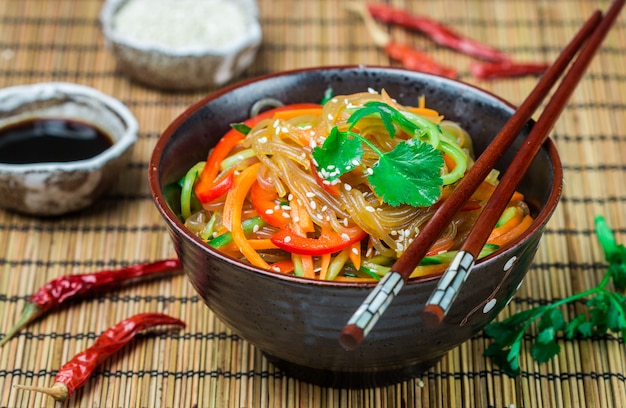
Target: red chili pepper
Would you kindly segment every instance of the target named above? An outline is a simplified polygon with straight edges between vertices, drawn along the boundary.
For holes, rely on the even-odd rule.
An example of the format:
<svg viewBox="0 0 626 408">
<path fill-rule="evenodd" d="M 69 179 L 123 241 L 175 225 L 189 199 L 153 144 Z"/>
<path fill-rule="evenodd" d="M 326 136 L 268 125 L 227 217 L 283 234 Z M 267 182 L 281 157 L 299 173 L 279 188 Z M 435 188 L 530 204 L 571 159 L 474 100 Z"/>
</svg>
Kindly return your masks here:
<svg viewBox="0 0 626 408">
<path fill-rule="evenodd" d="M 92 346 L 76 355 L 59 369 L 56 375 L 54 384 L 50 387 L 36 387 L 17 385 L 15 386 L 21 389 L 45 393 L 60 402 L 66 401 L 70 396 L 88 380 L 95 368 L 133 339 L 136 334 L 152 327 L 162 325 L 172 325 L 185 327 L 185 323 L 179 319 L 160 313 L 143 313 L 135 315 L 120 322 L 108 329 L 100 335 Z"/>
<path fill-rule="evenodd" d="M 233 148 L 245 138 L 245 135 L 235 129 L 230 129 L 218 142 L 209 154 L 205 166 L 198 179 L 194 187 L 194 191 L 199 200 L 204 203 L 212 201 L 226 193 L 228 189 L 222 192 L 222 186 L 217 187 L 215 180 L 218 174 L 222 162 L 229 154 Z M 243 123 L 249 127 L 253 127 L 263 120 L 271 118 L 277 112 L 288 110 L 303 109 L 320 106 L 319 104 L 305 103 L 298 103 L 277 107 L 266 111 L 244 121 Z M 214 197 L 209 201 L 205 201 L 200 197 Z M 217 191 L 210 191 L 213 189 Z"/>
<path fill-rule="evenodd" d="M 282 228 L 288 225 L 290 221 L 289 218 L 282 215 L 284 211 L 276 207 L 281 205 L 277 203 L 278 195 L 276 191 L 272 191 L 265 188 L 256 181 L 251 187 L 250 196 L 250 200 L 258 215 L 267 223 L 277 227 Z"/>
<path fill-rule="evenodd" d="M 454 79 L 457 77 L 457 71 L 453 68 L 445 66 L 437 62 L 427 54 L 407 45 L 391 41 L 384 48 L 389 57 L 402 63 L 405 68 L 413 70 L 442 76 Z"/>
<path fill-rule="evenodd" d="M 387 4 L 368 4 L 368 10 L 374 19 L 389 24 L 394 24 L 412 30 L 418 31 L 426 35 L 434 41 L 439 44 L 468 55 L 491 61 L 501 61 L 509 59 L 505 53 L 495 48 L 475 40 L 466 37 L 456 32 L 442 23 L 427 17 L 413 14 L 406 10 L 393 7 Z"/>
<path fill-rule="evenodd" d="M 118 287 L 136 280 L 156 277 L 181 272 L 181 265 L 179 259 L 169 259 L 150 263 L 134 265 L 116 270 L 106 270 L 93 273 L 67 275 L 59 277 L 48 282 L 29 297 L 28 301 L 17 324 L 7 333 L 0 343 L 0 348 L 21 329 L 37 318 L 65 301 L 79 297 L 98 294 L 106 290 Z"/>
<path fill-rule="evenodd" d="M 478 79 L 493 79 L 517 77 L 531 75 L 537 76 L 542 74 L 549 68 L 549 64 L 545 63 L 521 63 L 512 61 L 506 61 L 491 63 L 475 63 L 470 66 L 470 71 L 472 75 Z"/>
<path fill-rule="evenodd" d="M 363 239 L 369 235 L 364 231 L 357 227 L 347 228 L 340 234 L 333 231 L 326 232 L 318 238 L 310 238 L 296 234 L 288 225 L 275 234 L 270 238 L 273 243 L 280 248 L 294 254 L 305 255 L 321 255 L 335 253 Z"/>
</svg>

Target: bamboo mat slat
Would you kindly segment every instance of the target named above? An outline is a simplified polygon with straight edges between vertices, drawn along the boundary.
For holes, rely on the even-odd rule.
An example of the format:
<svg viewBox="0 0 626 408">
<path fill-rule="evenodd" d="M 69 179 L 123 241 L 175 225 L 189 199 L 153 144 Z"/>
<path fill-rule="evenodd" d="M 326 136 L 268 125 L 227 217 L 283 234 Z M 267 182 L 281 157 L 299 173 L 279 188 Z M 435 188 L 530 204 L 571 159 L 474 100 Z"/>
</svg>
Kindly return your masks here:
<svg viewBox="0 0 626 408">
<path fill-rule="evenodd" d="M 503 374 L 482 354 L 490 342 L 482 333 L 452 351 L 422 377 L 385 387 L 357 390 L 323 388 L 289 378 L 271 365 L 257 349 L 240 339 L 204 306 L 183 275 L 121 289 L 88 301 L 72 304 L 30 325 L 0 350 L 0 407 L 56 407 L 50 398 L 13 389 L 14 383 L 51 385 L 57 368 L 77 352 L 89 346 L 104 329 L 133 313 L 160 310 L 187 321 L 186 330 L 141 337 L 98 368 L 94 376 L 63 407 L 361 407 L 365 408 L 426 407 L 492 407 L 496 408 L 621 407 L 626 403 L 626 348 L 622 339 L 612 336 L 582 340 L 561 340 L 562 353 L 550 363 L 538 365 L 528 356 L 529 340 L 521 357 L 522 374 L 514 379 Z M 130 163 L 118 183 L 97 205 L 79 213 L 53 219 L 38 219 L 0 211 L 0 335 L 6 333 L 21 311 L 30 293 L 47 281 L 63 274 L 86 272 L 173 257 L 174 253 L 162 220 L 151 202 L 146 176 L 148 160 L 160 133 L 179 113 L 213 89 L 171 94 L 139 86 L 118 71 L 112 56 L 104 45 L 97 19 L 102 0 L 4 0 L 0 2 L 0 87 L 47 81 L 66 81 L 92 86 L 125 102 L 140 122 L 140 135 Z M 499 318 L 595 285 L 604 273 L 603 255 L 594 238 L 594 215 L 604 214 L 621 242 L 626 242 L 626 34 L 626 19 L 622 16 L 614 27 L 553 131 L 566 174 L 563 198 L 546 231 L 534 263 L 518 293 Z M 258 0 L 264 35 L 263 45 L 253 66 L 242 75 L 242 79 L 272 72 L 313 66 L 348 64 L 394 65 L 372 43 L 361 22 L 345 11 L 341 0 Z M 551 61 L 595 8 L 607 9 L 607 0 L 388 0 L 392 4 L 442 20 L 464 33 L 514 54 L 520 59 Z M 421 47 L 441 61 L 460 70 L 461 79 L 484 88 L 518 105 L 535 84 L 535 78 L 488 81 L 475 81 L 467 71 L 472 59 L 437 46 L 417 34 L 390 26 L 389 31 L 394 38 Z"/>
</svg>

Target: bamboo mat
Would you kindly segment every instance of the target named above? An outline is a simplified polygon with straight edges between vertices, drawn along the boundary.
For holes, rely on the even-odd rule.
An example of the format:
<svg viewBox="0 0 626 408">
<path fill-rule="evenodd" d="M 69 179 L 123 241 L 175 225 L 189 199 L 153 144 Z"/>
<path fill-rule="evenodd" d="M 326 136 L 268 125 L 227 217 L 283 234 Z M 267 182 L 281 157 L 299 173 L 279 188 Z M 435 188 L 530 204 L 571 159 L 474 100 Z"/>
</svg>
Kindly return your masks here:
<svg viewBox="0 0 626 408">
<path fill-rule="evenodd" d="M 91 345 L 103 330 L 133 313 L 159 310 L 185 320 L 189 326 L 183 331 L 141 337 L 99 367 L 93 377 L 63 407 L 493 407 L 620 407 L 626 402 L 626 349 L 622 339 L 610 336 L 582 340 L 560 340 L 564 351 L 550 363 L 537 365 L 530 359 L 527 347 L 522 354 L 522 374 L 514 380 L 501 373 L 482 354 L 489 341 L 482 333 L 452 351 L 423 377 L 386 387 L 358 390 L 325 389 L 289 378 L 269 364 L 257 350 L 236 336 L 205 307 L 182 275 L 170 280 L 159 280 L 119 290 L 59 310 L 29 326 L 0 351 L 0 407 L 55 407 L 52 399 L 14 389 L 13 384 L 51 385 L 57 368 L 77 352 Z M 80 213 L 53 219 L 37 219 L 0 211 L 0 332 L 3 336 L 20 314 L 29 294 L 50 279 L 65 274 L 95 271 L 175 256 L 163 223 L 152 203 L 146 178 L 148 158 L 160 133 L 182 110 L 212 90 L 185 93 L 164 93 L 135 84 L 120 73 L 103 42 L 97 21 L 101 0 L 1 0 L 0 5 L 0 86 L 50 81 L 67 81 L 91 86 L 120 99 L 134 112 L 140 124 L 140 136 L 130 163 L 115 188 L 96 205 Z M 503 315 L 562 297 L 595 285 L 604 272 L 603 256 L 593 234 L 593 216 L 603 213 L 621 241 L 626 243 L 626 176 L 626 18 L 620 17 L 553 131 L 565 168 L 564 196 L 549 226 L 525 283 Z M 609 1 L 573 0 L 392 0 L 392 4 L 440 19 L 472 37 L 486 41 L 522 59 L 551 61 L 595 8 L 607 9 Z M 264 43 L 256 61 L 243 77 L 302 67 L 344 64 L 391 64 L 371 42 L 360 21 L 353 19 L 338 0 L 259 0 Z M 389 29 L 394 38 L 423 48 L 443 62 L 459 68 L 463 80 L 483 87 L 518 104 L 536 83 L 534 78 L 476 82 L 468 73 L 469 58 L 437 46 L 419 36 L 394 27 Z"/>
</svg>

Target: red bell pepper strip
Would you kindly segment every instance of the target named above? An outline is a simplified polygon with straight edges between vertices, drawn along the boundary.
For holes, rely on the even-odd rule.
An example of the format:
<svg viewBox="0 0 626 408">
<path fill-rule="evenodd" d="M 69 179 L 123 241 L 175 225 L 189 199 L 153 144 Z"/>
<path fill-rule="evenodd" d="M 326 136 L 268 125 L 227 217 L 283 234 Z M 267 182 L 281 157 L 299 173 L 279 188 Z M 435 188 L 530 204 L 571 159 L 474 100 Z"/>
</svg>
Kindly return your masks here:
<svg viewBox="0 0 626 408">
<path fill-rule="evenodd" d="M 421 72 L 438 75 L 454 79 L 457 77 L 457 71 L 453 68 L 445 66 L 437 62 L 427 54 L 407 45 L 392 41 L 391 40 L 384 48 L 389 57 L 400 62 L 405 68 Z"/>
<path fill-rule="evenodd" d="M 397 25 L 407 29 L 414 30 L 423 33 L 438 44 L 471 56 L 491 61 L 502 61 L 510 58 L 505 53 L 493 47 L 475 40 L 466 37 L 456 32 L 442 23 L 427 17 L 413 14 L 406 10 L 392 7 L 393 6 L 381 3 L 379 4 L 368 4 L 368 10 L 373 18 L 380 22 Z"/>
<path fill-rule="evenodd" d="M 347 228 L 340 234 L 334 231 L 327 231 L 318 238 L 311 238 L 298 235 L 288 226 L 279 231 L 270 238 L 273 243 L 280 248 L 294 254 L 305 255 L 323 255 L 338 252 L 347 247 L 366 238 L 369 234 L 357 227 Z"/>
<path fill-rule="evenodd" d="M 310 163 L 313 175 L 318 185 L 326 191 L 332 195 L 336 196 L 340 196 L 340 188 L 338 184 L 329 184 L 329 182 L 320 176 L 314 163 L 311 159 Z"/>
<path fill-rule="evenodd" d="M 278 195 L 276 191 L 272 191 L 265 188 L 256 181 L 251 187 L 250 198 L 252 204 L 259 216 L 267 223 L 277 227 L 282 228 L 288 225 L 291 218 L 283 216 L 283 212 L 287 212 L 280 209 L 276 209 Z"/>
<path fill-rule="evenodd" d="M 207 159 L 205 166 L 196 183 L 194 189 L 196 195 L 202 203 L 206 203 L 214 200 L 224 194 L 227 190 L 223 191 L 223 194 L 218 195 L 218 192 L 209 191 L 215 186 L 218 191 L 221 188 L 216 187 L 215 180 L 219 172 L 222 161 L 229 155 L 233 148 L 245 138 L 245 135 L 235 129 L 230 129 L 218 142 L 211 151 Z M 253 127 L 263 120 L 272 118 L 275 113 L 281 111 L 299 109 L 306 109 L 320 106 L 319 104 L 307 103 L 297 103 L 283 106 L 271 109 L 242 122 L 249 127 Z M 211 201 L 204 201 L 199 197 L 212 197 Z"/>
<path fill-rule="evenodd" d="M 205 203 L 209 203 L 221 197 L 227 193 L 232 187 L 234 183 L 234 169 L 227 173 L 213 184 L 209 189 L 198 188 L 196 183 L 195 193 L 200 202 Z"/>
<path fill-rule="evenodd" d="M 470 71 L 473 76 L 478 79 L 493 79 L 517 77 L 530 75 L 535 76 L 541 75 L 549 68 L 549 64 L 545 63 L 523 63 L 511 61 L 506 61 L 491 63 L 475 63 L 470 66 Z"/>
</svg>

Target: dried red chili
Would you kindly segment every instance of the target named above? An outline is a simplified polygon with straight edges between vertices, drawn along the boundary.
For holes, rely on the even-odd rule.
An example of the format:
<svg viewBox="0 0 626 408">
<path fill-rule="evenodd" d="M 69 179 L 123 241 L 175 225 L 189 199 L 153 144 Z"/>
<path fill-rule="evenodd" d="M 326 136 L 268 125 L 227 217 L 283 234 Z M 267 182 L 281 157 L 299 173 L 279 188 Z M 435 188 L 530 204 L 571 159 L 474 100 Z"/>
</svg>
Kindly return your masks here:
<svg viewBox="0 0 626 408">
<path fill-rule="evenodd" d="M 470 71 L 473 76 L 478 79 L 489 79 L 508 78 L 532 75 L 541 75 L 549 68 L 549 64 L 545 63 L 532 63 L 528 62 L 522 63 L 509 60 L 507 61 L 488 63 L 475 63 L 470 66 Z"/>
<path fill-rule="evenodd" d="M 48 282 L 29 297 L 28 301 L 17 324 L 10 330 L 0 342 L 0 348 L 21 329 L 37 318 L 65 301 L 89 295 L 99 294 L 104 291 L 119 287 L 134 281 L 157 277 L 169 274 L 181 272 L 181 265 L 178 259 L 168 259 L 151 263 L 139 264 L 115 270 L 105 270 L 94 273 L 67 275 L 59 277 Z"/>
<path fill-rule="evenodd" d="M 171 325 L 185 327 L 185 323 L 179 319 L 160 313 L 142 313 L 130 317 L 120 322 L 108 329 L 100 335 L 92 346 L 76 355 L 59 369 L 56 375 L 54 384 L 50 387 L 37 387 L 16 385 L 17 388 L 44 393 L 61 402 L 66 400 L 89 379 L 95 368 L 116 352 L 126 345 L 137 333 L 156 326 Z"/>
<path fill-rule="evenodd" d="M 418 31 L 426 35 L 434 41 L 439 44 L 471 56 L 491 61 L 501 61 L 509 59 L 506 53 L 488 45 L 461 35 L 442 23 L 427 17 L 413 14 L 406 10 L 393 7 L 387 4 L 379 3 L 381 4 L 368 4 L 368 10 L 373 18 L 380 22 L 397 25 L 410 30 Z"/>
<path fill-rule="evenodd" d="M 389 42 L 384 48 L 389 57 L 400 62 L 405 68 L 413 70 L 442 76 L 454 79 L 457 77 L 457 71 L 454 69 L 437 62 L 427 54 L 407 45 L 395 42 Z"/>
</svg>

